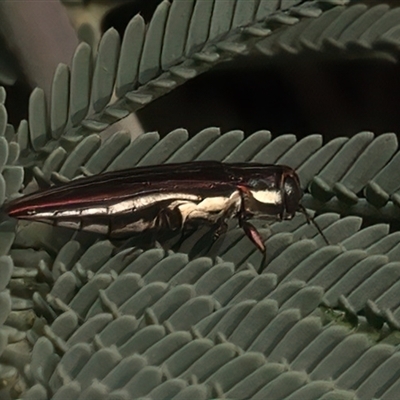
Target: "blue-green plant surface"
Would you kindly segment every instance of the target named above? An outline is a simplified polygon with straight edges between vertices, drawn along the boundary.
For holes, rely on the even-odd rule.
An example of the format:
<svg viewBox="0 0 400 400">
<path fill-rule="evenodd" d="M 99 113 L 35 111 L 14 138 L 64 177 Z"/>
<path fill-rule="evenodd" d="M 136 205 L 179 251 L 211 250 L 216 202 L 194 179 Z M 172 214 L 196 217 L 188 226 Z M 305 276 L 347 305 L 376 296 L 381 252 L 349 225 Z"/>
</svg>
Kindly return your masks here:
<svg viewBox="0 0 400 400">
<path fill-rule="evenodd" d="M 139 14 L 131 20 L 122 39 L 113 28 L 102 36 L 95 61 L 90 46 L 82 42 L 77 48 L 70 68 L 60 64 L 54 75 L 51 101 L 46 100 L 42 89 L 35 89 L 30 98 L 28 119 L 15 128 L 8 124 L 4 89 L 0 93 L 0 204 L 44 184 L 67 182 L 78 177 L 145 165 L 202 160 L 288 164 L 298 172 L 305 193 L 303 204 L 318 215 L 314 218 L 330 242 L 329 246 L 301 214 L 290 221 L 272 223 L 256 222 L 267 246 L 266 261 L 235 224 L 214 243 L 206 229 L 200 229 L 179 244 L 170 239 L 148 250 L 139 245 L 118 251 L 117 245 L 102 237 L 37 223 L 16 222 L 3 216 L 0 229 L 0 397 L 6 399 L 204 399 L 318 399 L 329 400 L 400 398 L 400 232 L 390 228 L 400 217 L 400 158 L 396 134 L 361 132 L 351 138 L 340 137 L 327 142 L 317 133 L 298 140 L 294 133 L 276 137 L 265 129 L 246 135 L 240 130 L 222 132 L 214 126 L 190 134 L 182 127 L 161 138 L 157 132 L 147 132 L 132 140 L 129 132 L 118 132 L 104 140 L 101 133 L 109 126 L 221 62 L 261 53 L 272 58 L 285 53 L 374 56 L 398 62 L 400 9 L 381 4 L 370 6 L 346 0 L 213 0 L 162 1 L 147 27 Z"/>
</svg>

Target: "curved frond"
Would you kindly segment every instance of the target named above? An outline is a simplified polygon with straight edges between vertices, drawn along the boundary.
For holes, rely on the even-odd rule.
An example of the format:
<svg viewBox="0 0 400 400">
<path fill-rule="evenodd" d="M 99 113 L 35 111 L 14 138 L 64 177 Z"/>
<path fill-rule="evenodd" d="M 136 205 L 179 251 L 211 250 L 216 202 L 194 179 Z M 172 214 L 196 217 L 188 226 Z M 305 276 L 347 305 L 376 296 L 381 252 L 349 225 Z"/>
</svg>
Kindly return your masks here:
<svg viewBox="0 0 400 400">
<path fill-rule="evenodd" d="M 262 40 L 256 47 L 264 54 L 271 56 L 280 51 L 293 55 L 305 50 L 327 54 L 348 51 L 362 55 L 375 50 L 376 57 L 383 57 L 390 60 L 397 61 L 396 48 L 398 26 L 399 8 L 391 8 L 386 4 L 378 4 L 371 7 L 366 4 L 350 4 L 346 7 L 339 6 L 318 14 L 318 18 L 306 18 L 294 26 Z M 300 17 L 315 15 L 316 11 L 304 7 L 298 9 Z M 296 15 L 296 10 L 291 10 L 292 15 Z M 306 15 L 311 12 L 314 14 Z"/>
<path fill-rule="evenodd" d="M 89 175 L 146 165 L 201 160 L 216 160 L 226 162 L 253 162 L 285 164 L 293 168 L 298 172 L 303 189 L 309 189 L 310 194 L 305 195 L 304 204 L 308 207 L 319 211 L 366 216 L 373 216 L 384 221 L 391 221 L 399 218 L 400 194 L 400 181 L 396 178 L 400 160 L 396 134 L 390 133 L 377 136 L 370 132 L 362 132 L 351 138 L 339 137 L 323 145 L 321 134 L 310 135 L 298 141 L 294 135 L 288 134 L 272 139 L 269 131 L 259 131 L 245 138 L 244 133 L 238 130 L 222 133 L 216 128 L 206 128 L 190 139 L 187 131 L 183 129 L 174 130 L 161 139 L 156 132 L 146 133 L 131 141 L 129 134 L 125 132 L 119 132 L 103 142 L 97 134 L 92 134 L 84 139 L 68 154 L 60 147 L 53 150 L 44 162 L 42 169 L 35 168 L 34 173 L 39 180 L 50 182 L 68 181 L 82 174 Z"/>
<path fill-rule="evenodd" d="M 49 295 L 50 304 L 63 311 L 46 330 L 46 338 L 39 338 L 34 345 L 30 369 L 37 371 L 46 370 L 46 376 L 34 375 L 34 380 L 55 395 L 65 391 L 64 381 L 77 382 L 79 390 L 90 390 L 93 379 L 98 381 L 105 393 L 126 393 L 128 397 L 139 391 L 150 398 L 166 389 L 167 382 L 173 387 L 179 381 L 179 390 L 188 390 L 192 377 L 209 392 L 218 387 L 230 398 L 245 398 L 249 396 L 263 398 L 272 391 L 282 393 L 281 399 L 305 393 L 343 393 L 361 395 L 370 384 L 370 374 L 376 370 L 373 382 L 384 379 L 376 388 L 381 388 L 390 379 L 389 364 L 398 356 L 395 347 L 388 344 L 373 344 L 370 337 L 362 333 L 355 333 L 350 325 L 324 324 L 318 306 L 323 295 L 323 289 L 293 280 L 280 286 L 275 274 L 257 275 L 253 269 L 234 272 L 233 264 L 220 262 L 215 265 L 207 257 L 188 262 L 186 255 L 167 254 L 160 250 L 150 250 L 125 263 L 123 268 L 119 262 L 112 263 L 117 269 L 97 267 L 93 277 L 79 289 L 56 284 L 57 291 Z M 50 358 L 56 349 L 62 353 L 61 359 Z M 264 295 L 256 300 L 257 288 L 264 289 Z M 159 281 L 160 273 L 164 273 L 167 280 L 164 284 Z M 75 275 L 72 269 L 59 277 Z M 145 376 L 150 380 L 144 389 L 142 382 Z M 154 382 L 149 377 L 157 371 L 165 377 L 154 375 Z M 184 272 L 192 262 L 192 273 Z M 334 386 L 326 380 L 336 377 Z M 62 288 L 69 287 L 70 295 Z M 305 370 L 307 375 L 298 380 Z M 69 305 L 63 302 L 69 298 Z"/>
<path fill-rule="evenodd" d="M 23 167 L 19 166 L 18 162 L 20 154 L 20 147 L 18 143 L 12 141 L 12 138 L 15 136 L 13 127 L 7 123 L 7 112 L 4 105 L 0 103 L 0 205 L 2 205 L 6 199 L 18 192 L 21 189 L 24 177 L 24 171 Z"/>
<path fill-rule="evenodd" d="M 107 126 L 124 117 L 220 62 L 227 60 L 239 54 L 248 54 L 258 41 L 257 50 L 270 55 L 278 54 L 283 49 L 292 53 L 300 51 L 305 47 L 327 52 L 326 43 L 341 49 L 351 46 L 370 51 L 375 48 L 378 54 L 394 58 L 393 46 L 397 46 L 397 11 L 381 4 L 370 8 L 358 4 L 353 6 L 347 5 L 348 1 L 330 1 L 322 0 L 310 2 L 292 1 L 231 1 L 216 0 L 212 2 L 194 1 L 175 1 L 171 6 L 166 0 L 161 3 L 146 30 L 142 17 L 136 16 L 131 20 L 121 43 L 116 31 L 112 28 L 103 35 L 93 68 L 90 46 L 84 43 L 79 44 L 73 59 L 71 73 L 65 65 L 60 65 L 54 76 L 49 123 L 46 116 L 43 94 L 39 89 L 33 92 L 30 103 L 30 142 L 35 152 L 43 151 L 47 153 L 61 146 L 68 151 L 86 135 L 104 130 Z M 19 143 L 27 141 L 18 137 Z M 112 99 L 113 91 L 117 97 Z"/>
<path fill-rule="evenodd" d="M 7 289 L 12 275 L 14 266 L 11 257 L 3 255 L 0 258 L 0 344 L 0 375 L 3 380 L 3 386 L 9 385 L 18 378 L 18 370 L 15 365 L 5 362 L 4 354 L 12 348 L 11 344 L 14 342 L 20 342 L 24 336 L 18 333 L 17 329 L 9 327 L 5 323 L 7 319 L 9 319 L 10 314 L 13 307 L 13 302 L 8 289 Z"/>
</svg>

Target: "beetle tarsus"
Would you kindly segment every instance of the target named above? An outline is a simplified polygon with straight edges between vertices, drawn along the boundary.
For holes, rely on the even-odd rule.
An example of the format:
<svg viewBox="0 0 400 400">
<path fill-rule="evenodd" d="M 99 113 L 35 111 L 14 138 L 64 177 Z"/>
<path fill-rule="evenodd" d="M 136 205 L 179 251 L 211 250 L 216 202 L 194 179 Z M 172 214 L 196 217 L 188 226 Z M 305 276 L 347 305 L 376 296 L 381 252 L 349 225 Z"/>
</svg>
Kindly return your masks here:
<svg viewBox="0 0 400 400">
<path fill-rule="evenodd" d="M 259 269 L 258 268 L 258 273 L 261 274 L 264 270 L 266 267 L 266 257 L 267 255 L 266 250 L 263 254 Z"/>
</svg>

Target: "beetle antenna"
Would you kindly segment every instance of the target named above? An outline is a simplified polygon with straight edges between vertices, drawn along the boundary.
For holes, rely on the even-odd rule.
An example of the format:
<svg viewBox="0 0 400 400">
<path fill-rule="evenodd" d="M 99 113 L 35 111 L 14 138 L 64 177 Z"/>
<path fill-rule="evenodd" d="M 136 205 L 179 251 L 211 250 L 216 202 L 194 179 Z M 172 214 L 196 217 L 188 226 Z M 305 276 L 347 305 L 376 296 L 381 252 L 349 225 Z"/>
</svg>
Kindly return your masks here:
<svg viewBox="0 0 400 400">
<path fill-rule="evenodd" d="M 331 245 L 330 244 L 326 237 L 317 223 L 316 223 L 314 218 L 308 213 L 306 209 L 303 205 L 299 204 L 299 209 L 301 213 L 303 213 L 306 218 L 308 224 L 313 224 L 319 233 L 323 238 L 327 245 Z"/>
</svg>

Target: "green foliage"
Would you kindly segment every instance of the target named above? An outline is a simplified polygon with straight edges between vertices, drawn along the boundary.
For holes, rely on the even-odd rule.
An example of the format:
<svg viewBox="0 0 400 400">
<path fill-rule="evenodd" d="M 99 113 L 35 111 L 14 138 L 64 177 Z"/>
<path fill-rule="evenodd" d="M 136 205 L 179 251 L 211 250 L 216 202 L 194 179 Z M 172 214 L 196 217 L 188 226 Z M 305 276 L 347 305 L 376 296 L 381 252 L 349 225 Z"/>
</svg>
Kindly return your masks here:
<svg viewBox="0 0 400 400">
<path fill-rule="evenodd" d="M 185 129 L 176 129 L 161 139 L 157 132 L 146 133 L 133 140 L 128 132 L 118 132 L 104 140 L 101 134 L 108 126 L 223 61 L 260 52 L 277 58 L 286 53 L 337 54 L 365 55 L 396 59 L 399 10 L 385 5 L 370 7 L 343 0 L 325 0 L 305 2 L 298 0 L 176 0 L 171 4 L 163 0 L 147 27 L 139 14 L 130 21 L 122 40 L 113 28 L 103 35 L 95 61 L 90 46 L 82 42 L 76 50 L 71 69 L 61 64 L 54 74 L 51 102 L 47 101 L 41 88 L 33 90 L 29 105 L 29 121 L 22 121 L 16 132 L 7 122 L 3 89 L 0 96 L 0 205 L 36 184 L 66 182 L 77 177 L 145 165 L 201 160 L 287 164 L 297 170 L 305 191 L 304 204 L 320 214 L 315 219 L 330 242 L 328 246 L 301 214 L 292 220 L 268 225 L 256 221 L 268 249 L 265 261 L 238 227 L 233 226 L 214 243 L 206 229 L 200 229 L 178 245 L 172 236 L 156 248 L 144 250 L 139 246 L 118 251 L 116 244 L 93 235 L 36 223 L 18 223 L 3 219 L 0 228 L 0 396 L 7 398 L 42 399 L 90 398 L 103 399 L 203 399 L 220 398 L 243 399 L 395 399 L 400 387 L 398 376 L 398 345 L 400 341 L 400 234 L 386 224 L 399 220 L 399 146 L 395 134 L 378 135 L 363 131 L 351 138 L 339 137 L 325 144 L 321 135 L 309 135 L 299 141 L 292 133 L 273 138 L 270 132 L 262 130 L 247 136 L 240 129 L 221 134 L 218 128 L 209 127 L 191 137 Z M 374 218 L 375 224 L 363 223 Z"/>
</svg>

